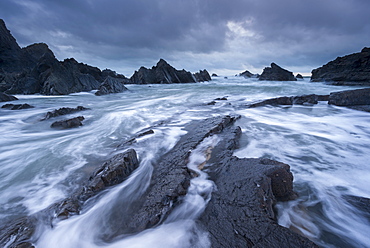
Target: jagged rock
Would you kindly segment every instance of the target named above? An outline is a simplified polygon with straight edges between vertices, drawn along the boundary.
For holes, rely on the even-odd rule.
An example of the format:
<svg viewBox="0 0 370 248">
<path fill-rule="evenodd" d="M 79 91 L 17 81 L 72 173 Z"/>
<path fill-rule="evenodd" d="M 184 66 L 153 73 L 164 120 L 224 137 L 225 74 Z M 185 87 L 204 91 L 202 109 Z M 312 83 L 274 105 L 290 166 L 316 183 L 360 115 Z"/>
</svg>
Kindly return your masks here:
<svg viewBox="0 0 370 248">
<path fill-rule="evenodd" d="M 308 105 L 317 104 L 319 100 L 320 101 L 328 101 L 329 97 L 328 95 L 320 95 L 310 94 L 312 95 L 293 96 L 287 97 L 287 96 L 269 99 L 263 101 L 248 105 L 249 108 L 251 108 L 269 105 L 295 105 L 293 104 L 300 105 Z"/>
<path fill-rule="evenodd" d="M 267 159 L 240 159 L 232 156 L 231 158 L 222 160 L 222 164 L 211 178 L 214 180 L 217 190 L 212 193 L 212 197 L 200 219 L 200 221 L 208 232 L 211 242 L 211 247 L 292 247 L 318 247 L 314 243 L 284 227 L 277 224 L 273 206 L 276 200 L 287 200 L 292 199 L 296 196 L 292 189 L 292 176 L 288 165 Z"/>
<path fill-rule="evenodd" d="M 195 77 L 197 82 L 211 81 L 212 80 L 207 70 L 203 69 L 205 70 L 200 70 L 200 71 L 194 74 L 194 78 Z"/>
<path fill-rule="evenodd" d="M 127 80 L 119 78 L 114 78 L 110 76 L 109 75 L 99 87 L 97 92 L 94 94 L 98 96 L 114 93 L 120 93 L 124 91 L 129 90 L 123 84 L 128 82 L 128 78 Z"/>
<path fill-rule="evenodd" d="M 296 77 L 296 79 L 300 79 L 303 80 L 304 79 L 302 75 L 301 74 L 297 74 Z"/>
<path fill-rule="evenodd" d="M 316 82 L 323 81 L 338 85 L 350 85 L 357 84 L 370 85 L 370 48 L 364 47 L 360 53 L 356 53 L 348 55 L 343 57 L 339 57 L 316 69 L 312 70 L 311 81 Z"/>
<path fill-rule="evenodd" d="M 82 63 L 78 63 L 75 59 L 67 59 L 61 62 L 56 59 L 53 53 L 46 44 L 42 43 L 34 44 L 21 49 L 14 38 L 7 29 L 3 20 L 0 19 L 0 91 L 10 94 L 33 94 L 38 93 L 48 95 L 64 95 L 76 92 L 96 90 L 101 85 L 108 76 L 115 78 L 128 80 L 124 76 L 109 70 L 102 71 L 98 68 L 87 65 Z"/>
<path fill-rule="evenodd" d="M 17 110 L 26 109 L 33 108 L 35 107 L 30 105 L 26 103 L 24 104 L 6 104 L 1 107 L 1 108 L 5 108 L 11 110 Z"/>
<path fill-rule="evenodd" d="M 51 127 L 54 128 L 63 128 L 61 129 L 73 128 L 78 127 L 83 125 L 82 122 L 85 118 L 82 116 L 77 116 L 79 117 L 72 118 L 67 120 L 57 121 L 51 124 Z"/>
<path fill-rule="evenodd" d="M 136 84 L 158 84 L 181 83 L 195 83 L 196 81 L 194 77 L 190 72 L 183 70 L 177 70 L 171 66 L 164 60 L 160 59 L 156 66 L 154 66 L 150 69 L 144 68 L 146 67 L 142 67 L 137 71 L 136 71 L 130 79 L 131 83 Z"/>
<path fill-rule="evenodd" d="M 0 92 L 0 102 L 12 101 L 17 100 L 19 99 L 15 97 L 4 93 Z"/>
<path fill-rule="evenodd" d="M 86 108 L 82 106 L 77 106 L 76 108 L 72 108 L 66 107 L 60 108 L 50 112 L 47 112 L 47 113 L 43 119 L 40 120 L 44 120 L 59 116 L 64 115 L 75 113 L 80 111 L 89 110 L 89 108 Z"/>
<path fill-rule="evenodd" d="M 264 68 L 263 73 L 259 76 L 259 80 L 268 81 L 297 81 L 292 72 L 289 71 L 282 68 L 276 64 L 275 63 L 271 63 L 271 67 L 268 67 Z"/>
<path fill-rule="evenodd" d="M 2 223 L 0 229 L 0 247 L 19 248 L 30 248 L 34 247 L 32 237 L 35 233 L 38 221 L 48 222 L 47 224 L 52 225 L 54 218 L 65 219 L 73 215 L 79 214 L 81 208 L 86 201 L 93 196 L 110 186 L 123 182 L 134 170 L 138 168 L 139 164 L 135 150 L 130 149 L 122 153 L 115 155 L 96 170 L 89 179 L 87 183 L 82 187 L 80 191 L 70 197 L 52 205 L 46 209 L 30 216 L 20 218 L 9 223 Z"/>
<path fill-rule="evenodd" d="M 255 74 L 253 74 L 247 70 L 239 74 L 239 76 L 242 76 L 246 78 L 250 78 Z"/>
</svg>

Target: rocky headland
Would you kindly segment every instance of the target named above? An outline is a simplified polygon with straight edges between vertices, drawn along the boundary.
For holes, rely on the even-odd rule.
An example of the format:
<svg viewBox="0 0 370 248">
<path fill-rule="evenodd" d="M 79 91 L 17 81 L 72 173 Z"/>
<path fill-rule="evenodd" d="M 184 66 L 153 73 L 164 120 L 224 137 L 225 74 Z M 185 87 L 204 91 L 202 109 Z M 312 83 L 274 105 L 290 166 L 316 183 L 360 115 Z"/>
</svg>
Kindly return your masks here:
<svg viewBox="0 0 370 248">
<path fill-rule="evenodd" d="M 331 61 L 319 68 L 312 70 L 311 81 L 316 82 L 322 81 L 337 85 L 370 85 L 370 48 L 364 47 L 361 52 L 348 55 L 341 57 L 336 58 L 335 60 Z"/>
</svg>

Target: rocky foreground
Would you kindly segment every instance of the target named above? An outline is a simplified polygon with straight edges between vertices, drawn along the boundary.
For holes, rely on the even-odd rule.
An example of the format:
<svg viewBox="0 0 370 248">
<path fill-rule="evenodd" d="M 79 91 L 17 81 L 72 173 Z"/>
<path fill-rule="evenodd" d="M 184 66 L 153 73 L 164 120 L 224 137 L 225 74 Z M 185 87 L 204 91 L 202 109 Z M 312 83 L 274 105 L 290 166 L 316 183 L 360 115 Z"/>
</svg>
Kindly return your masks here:
<svg viewBox="0 0 370 248">
<path fill-rule="evenodd" d="M 108 241 L 123 234 L 134 234 L 162 223 L 181 202 L 188 189 L 191 180 L 196 174 L 188 169 L 187 165 L 190 154 L 206 137 L 217 135 L 222 139 L 211 151 L 208 162 L 211 166 L 208 173 L 217 186 L 218 191 L 214 193 L 204 213 L 200 216 L 199 225 L 209 232 L 212 247 L 317 247 L 313 242 L 277 224 L 273 208 L 276 201 L 286 201 L 297 197 L 293 190 L 293 177 L 289 165 L 266 159 L 240 159 L 232 156 L 233 150 L 237 148 L 241 130 L 234 124 L 239 116 L 221 116 L 192 122 L 184 128 L 189 132 L 184 135 L 170 151 L 164 155 L 155 166 L 149 187 L 142 197 L 132 204 L 126 216 L 122 216 L 123 221 L 117 221 L 117 229 L 107 237 Z M 6 224 L 0 228 L 0 245 L 11 247 L 32 247 L 37 240 L 37 227 L 41 224 L 51 226 L 57 220 L 62 221 L 72 215 L 79 214 L 86 201 L 100 193 L 106 188 L 122 182 L 137 168 L 139 163 L 129 142 L 123 144 L 121 148 L 127 148 L 124 152 L 114 156 L 96 170 L 78 192 L 66 199 L 54 204 L 45 210 L 30 216 L 26 216 Z"/>
</svg>

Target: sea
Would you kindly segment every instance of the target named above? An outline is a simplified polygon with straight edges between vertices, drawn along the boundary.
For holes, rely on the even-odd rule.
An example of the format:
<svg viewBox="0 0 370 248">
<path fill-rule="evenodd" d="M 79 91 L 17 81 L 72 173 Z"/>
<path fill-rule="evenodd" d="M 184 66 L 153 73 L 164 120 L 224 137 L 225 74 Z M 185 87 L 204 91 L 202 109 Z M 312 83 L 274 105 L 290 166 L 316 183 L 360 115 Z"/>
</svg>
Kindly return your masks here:
<svg viewBox="0 0 370 248">
<path fill-rule="evenodd" d="M 370 198 L 370 113 L 329 105 L 325 101 L 314 105 L 270 106 L 247 108 L 248 104 L 270 98 L 311 94 L 328 94 L 332 92 L 362 88 L 358 86 L 335 86 L 306 79 L 293 82 L 261 81 L 233 76 L 229 77 L 215 77 L 209 82 L 183 84 L 127 85 L 127 92 L 96 97 L 92 91 L 61 96 L 27 95 L 16 95 L 19 99 L 16 103 L 28 103 L 35 108 L 20 110 L 0 109 L 0 224 L 28 215 L 34 214 L 75 193 L 97 167 L 114 155 L 123 151 L 120 145 L 146 128 L 151 128 L 155 133 L 138 138 L 132 146 L 137 152 L 140 165 L 126 181 L 103 192 L 85 204 L 80 214 L 65 220 L 55 221 L 52 226 L 38 226 L 36 247 L 77 247 L 81 248 L 110 247 L 212 247 L 207 232 L 197 226 L 196 220 L 202 213 L 216 188 L 205 172 L 199 172 L 201 176 L 192 181 L 186 199 L 163 224 L 134 235 L 121 235 L 108 240 L 120 221 L 120 213 L 124 214 L 129 203 L 140 197 L 149 185 L 151 174 L 159 158 L 171 149 L 186 131 L 182 128 L 189 122 L 216 116 L 235 114 L 242 115 L 236 123 L 243 131 L 239 147 L 233 154 L 241 158 L 269 158 L 289 164 L 294 177 L 294 190 L 300 195 L 296 200 L 276 203 L 278 223 L 309 238 L 321 247 L 370 247 L 370 215 L 348 202 L 347 195 Z M 82 127 L 61 130 L 49 127 L 53 122 L 81 115 L 85 116 Z M 83 106 L 89 110 L 41 121 L 47 112 L 60 108 Z M 194 161 L 202 161 L 202 147 L 192 152 L 189 167 L 194 167 Z M 217 141 L 217 137 L 204 140 L 204 147 Z M 228 100 L 214 100 L 218 98 L 225 98 Z"/>
</svg>

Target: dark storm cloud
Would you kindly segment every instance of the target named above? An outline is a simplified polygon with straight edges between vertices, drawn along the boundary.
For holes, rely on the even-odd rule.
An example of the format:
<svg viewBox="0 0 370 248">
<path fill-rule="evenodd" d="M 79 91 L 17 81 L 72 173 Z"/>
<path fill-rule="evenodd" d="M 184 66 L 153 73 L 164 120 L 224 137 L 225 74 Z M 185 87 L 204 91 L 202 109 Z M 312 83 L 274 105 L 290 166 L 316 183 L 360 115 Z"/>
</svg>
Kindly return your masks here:
<svg viewBox="0 0 370 248">
<path fill-rule="evenodd" d="M 15 0 L 0 1 L 0 14 L 20 44 L 24 46 L 36 42 L 46 42 L 60 59 L 73 56 L 84 62 L 102 67 L 127 68 L 125 72 L 137 68 L 141 65 L 150 66 L 161 57 L 190 70 L 200 69 L 204 67 L 215 69 L 238 70 L 250 66 L 258 69 L 268 65 L 272 60 L 284 66 L 308 71 L 329 61 L 337 56 L 359 51 L 363 46 L 370 45 L 370 18 L 367 12 L 370 8 L 370 0 L 283 0 L 279 1 L 267 0 L 101 0 L 41 0 L 37 1 Z"/>
</svg>

